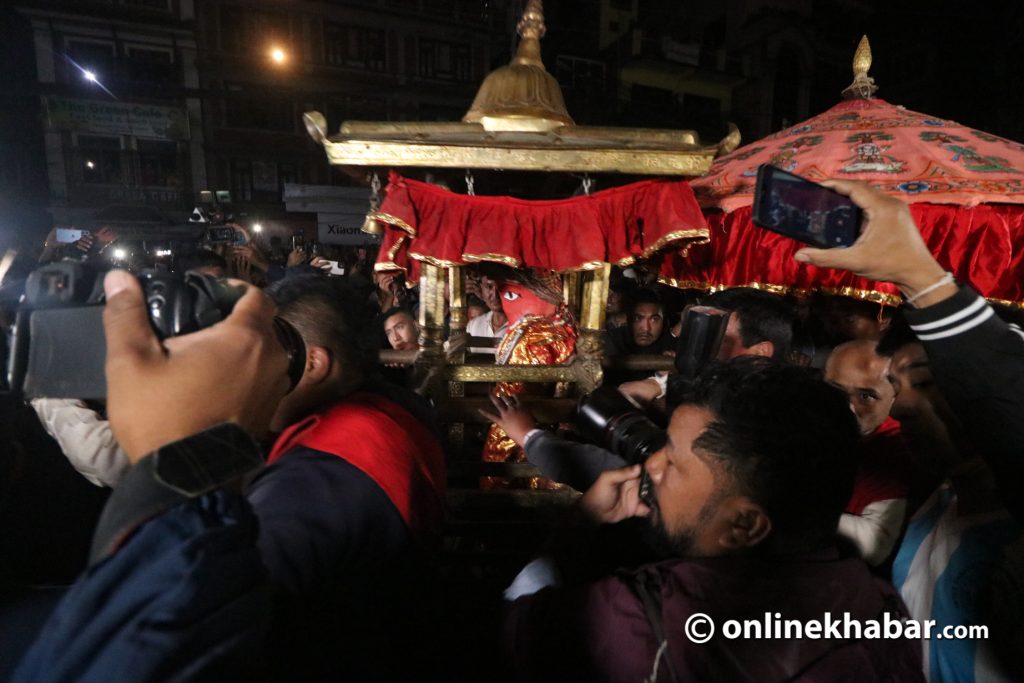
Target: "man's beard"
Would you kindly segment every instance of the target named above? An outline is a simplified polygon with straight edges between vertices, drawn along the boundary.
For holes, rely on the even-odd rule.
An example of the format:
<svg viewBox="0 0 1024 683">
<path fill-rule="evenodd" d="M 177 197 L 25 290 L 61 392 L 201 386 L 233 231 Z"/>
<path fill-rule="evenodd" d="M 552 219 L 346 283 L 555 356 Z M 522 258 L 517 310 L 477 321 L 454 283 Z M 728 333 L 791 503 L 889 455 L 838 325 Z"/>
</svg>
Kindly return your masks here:
<svg viewBox="0 0 1024 683">
<path fill-rule="evenodd" d="M 668 531 L 656 498 L 652 491 L 642 498 L 651 510 L 648 520 L 649 524 L 645 526 L 642 535 L 644 543 L 661 559 L 696 557 L 701 556 L 695 549 L 698 532 L 711 520 L 718 505 L 724 496 L 720 491 L 710 497 L 700 511 L 695 524 L 674 533 Z"/>
</svg>

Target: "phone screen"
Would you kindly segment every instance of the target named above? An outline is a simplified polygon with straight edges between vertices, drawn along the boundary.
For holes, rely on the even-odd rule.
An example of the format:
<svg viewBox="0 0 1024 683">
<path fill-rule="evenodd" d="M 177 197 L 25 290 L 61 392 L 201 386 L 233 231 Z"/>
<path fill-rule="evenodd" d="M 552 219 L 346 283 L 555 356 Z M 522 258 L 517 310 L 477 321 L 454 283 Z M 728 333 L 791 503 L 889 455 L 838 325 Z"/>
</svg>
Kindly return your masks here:
<svg viewBox="0 0 1024 683">
<path fill-rule="evenodd" d="M 235 232 L 233 228 L 229 227 L 216 227 L 208 229 L 209 240 L 212 242 L 233 242 L 235 239 Z"/>
<path fill-rule="evenodd" d="M 87 231 L 79 229 L 57 228 L 56 231 L 55 238 L 58 243 L 74 243 L 81 239 L 82 237 Z"/>
<path fill-rule="evenodd" d="M 847 197 L 818 184 L 769 165 L 759 167 L 754 196 L 753 221 L 756 225 L 817 247 L 826 248 L 850 246 L 857 240 L 862 220 L 862 210 Z"/>
</svg>

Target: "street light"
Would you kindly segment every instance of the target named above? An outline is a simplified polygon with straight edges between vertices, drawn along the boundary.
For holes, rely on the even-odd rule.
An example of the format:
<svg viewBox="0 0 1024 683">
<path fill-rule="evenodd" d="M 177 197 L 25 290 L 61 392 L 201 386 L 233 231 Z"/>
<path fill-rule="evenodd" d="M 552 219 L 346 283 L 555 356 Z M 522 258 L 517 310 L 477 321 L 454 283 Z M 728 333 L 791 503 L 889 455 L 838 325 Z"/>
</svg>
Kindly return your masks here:
<svg viewBox="0 0 1024 683">
<path fill-rule="evenodd" d="M 91 170 L 95 169 L 95 163 L 91 160 L 87 160 L 85 163 L 86 168 Z"/>
<path fill-rule="evenodd" d="M 252 228 L 255 233 L 260 233 L 264 230 L 262 224 L 257 222 L 252 225 Z"/>
<path fill-rule="evenodd" d="M 88 81 L 93 83 L 97 82 L 97 75 L 92 71 L 87 69 L 83 69 L 82 72 L 83 77 Z"/>
<path fill-rule="evenodd" d="M 287 60 L 287 55 L 284 50 L 279 47 L 273 47 L 270 52 L 270 56 L 273 62 L 277 64 L 282 64 Z"/>
</svg>

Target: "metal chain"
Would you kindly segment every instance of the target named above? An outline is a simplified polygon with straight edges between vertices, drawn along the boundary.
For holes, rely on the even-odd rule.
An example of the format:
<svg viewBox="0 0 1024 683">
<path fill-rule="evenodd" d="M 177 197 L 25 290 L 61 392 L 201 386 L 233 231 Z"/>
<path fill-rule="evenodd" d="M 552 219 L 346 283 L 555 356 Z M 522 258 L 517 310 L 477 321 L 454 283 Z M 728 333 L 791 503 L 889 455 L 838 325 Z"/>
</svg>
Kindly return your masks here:
<svg viewBox="0 0 1024 683">
<path fill-rule="evenodd" d="M 370 203 L 371 211 L 376 211 L 379 207 L 381 203 L 381 199 L 380 195 L 381 189 L 381 183 L 378 175 L 375 171 L 371 176 L 370 181 L 370 190 L 371 188 Z"/>
<path fill-rule="evenodd" d="M 471 171 L 467 169 L 465 173 L 465 181 L 468 195 L 475 195 L 475 188 L 474 190 L 475 180 Z"/>
<path fill-rule="evenodd" d="M 593 185 L 593 181 L 589 174 L 585 173 L 582 180 L 582 189 L 585 195 L 589 196 Z"/>
</svg>

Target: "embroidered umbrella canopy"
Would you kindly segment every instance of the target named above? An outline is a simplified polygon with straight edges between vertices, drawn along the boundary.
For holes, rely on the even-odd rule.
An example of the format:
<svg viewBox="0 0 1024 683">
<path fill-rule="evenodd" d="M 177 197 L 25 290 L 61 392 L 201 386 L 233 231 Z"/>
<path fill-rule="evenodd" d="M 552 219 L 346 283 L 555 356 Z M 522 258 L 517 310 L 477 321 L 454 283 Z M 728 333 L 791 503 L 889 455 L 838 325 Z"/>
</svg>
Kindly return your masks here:
<svg viewBox="0 0 1024 683">
<path fill-rule="evenodd" d="M 862 180 L 911 204 L 911 211 L 936 259 L 957 277 L 990 299 L 1021 304 L 1024 294 L 1024 145 L 938 118 L 914 112 L 873 97 L 876 88 L 867 74 L 871 59 L 867 38 L 863 38 L 854 59 L 855 82 L 843 93 L 850 99 L 811 119 L 739 149 L 713 163 L 708 175 L 691 183 L 711 230 L 710 242 L 667 256 L 662 269 L 662 282 L 680 287 L 714 289 L 749 285 L 776 291 L 817 290 L 892 304 L 900 302 L 895 286 L 859 278 L 848 272 L 818 268 L 793 261 L 792 256 L 803 244 L 757 227 L 750 220 L 757 166 L 768 163 L 813 180 L 837 178 Z"/>
</svg>

